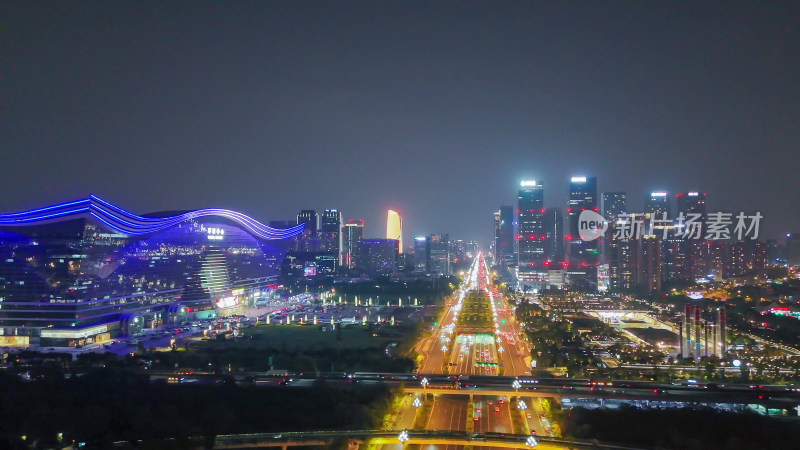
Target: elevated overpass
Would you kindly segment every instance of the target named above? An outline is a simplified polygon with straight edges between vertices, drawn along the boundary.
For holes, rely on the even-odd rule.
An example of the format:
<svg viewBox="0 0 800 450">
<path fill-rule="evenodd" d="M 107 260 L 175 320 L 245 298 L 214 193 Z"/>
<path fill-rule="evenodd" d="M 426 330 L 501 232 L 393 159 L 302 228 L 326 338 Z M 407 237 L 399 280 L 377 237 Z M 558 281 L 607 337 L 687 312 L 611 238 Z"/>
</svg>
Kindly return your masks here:
<svg viewBox="0 0 800 450">
<path fill-rule="evenodd" d="M 793 408 L 800 404 L 800 398 L 794 393 L 771 393 L 759 391 L 724 392 L 699 388 L 691 390 L 672 390 L 665 388 L 648 390 L 619 388 L 566 388 L 540 387 L 535 390 L 527 389 L 516 390 L 510 387 L 484 387 L 465 389 L 460 389 L 440 387 L 404 387 L 404 392 L 417 394 L 428 393 L 436 395 L 482 396 L 517 396 L 535 398 L 553 397 L 558 398 L 586 398 L 665 402 L 690 403 L 758 404 L 783 409 Z"/>
<path fill-rule="evenodd" d="M 759 404 L 773 408 L 792 409 L 800 404 L 800 386 L 760 386 L 732 383 L 721 384 L 703 383 L 688 385 L 676 385 L 665 382 L 623 380 L 595 382 L 596 386 L 591 385 L 592 381 L 587 379 L 495 376 L 466 376 L 434 374 L 385 373 L 358 373 L 354 374 L 334 373 L 289 373 L 279 376 L 251 372 L 234 374 L 234 378 L 241 383 L 268 383 L 276 388 L 279 380 L 294 380 L 281 388 L 298 389 L 311 387 L 314 379 L 323 378 L 332 386 L 340 386 L 347 389 L 354 388 L 362 383 L 384 383 L 390 386 L 401 387 L 408 393 L 427 393 L 466 396 L 482 395 L 571 398 L 595 398 L 696 403 Z M 140 372 L 149 376 L 151 380 L 177 376 L 191 380 L 215 380 L 218 376 L 208 373 L 193 372 L 155 371 Z M 512 382 L 518 378 L 523 385 L 519 390 L 512 389 Z M 431 384 L 424 388 L 420 385 L 421 378 L 428 378 Z M 469 387 L 454 388 L 456 380 Z"/>
<path fill-rule="evenodd" d="M 399 444 L 400 430 L 349 430 L 347 431 L 320 431 L 219 435 L 214 439 L 213 448 L 218 449 L 267 448 L 278 447 L 282 449 L 298 446 L 314 446 L 329 445 L 334 442 L 344 440 L 359 444 L 367 443 L 380 445 Z M 531 436 L 496 433 L 472 433 L 460 431 L 438 430 L 406 431 L 408 440 L 403 444 L 456 445 L 475 445 L 514 449 L 567 450 L 594 449 L 623 450 L 639 450 L 635 448 L 600 443 L 596 440 L 588 441 L 562 439 L 545 437 L 535 437 L 536 445 L 531 447 Z M 114 444 L 114 448 L 135 448 L 145 442 L 120 442 Z M 205 438 L 197 437 L 189 440 L 199 444 L 208 442 Z"/>
</svg>

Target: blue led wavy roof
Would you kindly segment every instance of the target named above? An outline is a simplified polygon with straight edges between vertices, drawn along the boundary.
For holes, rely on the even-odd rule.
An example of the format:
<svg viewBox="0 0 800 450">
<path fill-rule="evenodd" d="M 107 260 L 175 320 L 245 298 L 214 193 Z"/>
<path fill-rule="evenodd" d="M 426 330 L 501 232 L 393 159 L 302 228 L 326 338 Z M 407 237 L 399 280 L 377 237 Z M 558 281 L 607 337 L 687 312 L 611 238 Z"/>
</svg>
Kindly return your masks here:
<svg viewBox="0 0 800 450">
<path fill-rule="evenodd" d="M 235 222 L 254 236 L 266 240 L 277 240 L 289 238 L 302 233 L 304 224 L 285 229 L 278 229 L 267 226 L 244 214 L 226 209 L 201 209 L 165 217 L 145 217 L 134 214 L 92 195 L 86 199 L 16 213 L 0 214 L 0 226 L 28 226 L 46 223 L 56 220 L 67 220 L 84 217 L 90 215 L 112 229 L 124 234 L 136 236 L 147 235 L 160 232 L 186 221 L 208 216 L 215 216 L 225 218 Z"/>
</svg>

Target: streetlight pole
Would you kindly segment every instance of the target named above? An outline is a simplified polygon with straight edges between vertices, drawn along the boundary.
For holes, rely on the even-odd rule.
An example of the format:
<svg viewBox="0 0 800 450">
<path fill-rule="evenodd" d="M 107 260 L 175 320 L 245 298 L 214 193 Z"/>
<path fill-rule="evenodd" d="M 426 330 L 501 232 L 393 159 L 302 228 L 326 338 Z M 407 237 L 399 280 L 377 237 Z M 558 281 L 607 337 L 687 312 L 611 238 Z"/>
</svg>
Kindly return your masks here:
<svg viewBox="0 0 800 450">
<path fill-rule="evenodd" d="M 401 444 L 403 449 L 405 449 L 405 445 L 409 440 L 408 430 L 404 430 L 402 431 L 401 431 L 398 437 L 398 440 Z"/>
<path fill-rule="evenodd" d="M 512 383 L 512 388 L 516 389 L 515 390 L 515 394 L 517 397 L 518 401 L 520 400 L 519 396 L 518 391 L 521 386 L 519 380 L 514 380 Z"/>
</svg>

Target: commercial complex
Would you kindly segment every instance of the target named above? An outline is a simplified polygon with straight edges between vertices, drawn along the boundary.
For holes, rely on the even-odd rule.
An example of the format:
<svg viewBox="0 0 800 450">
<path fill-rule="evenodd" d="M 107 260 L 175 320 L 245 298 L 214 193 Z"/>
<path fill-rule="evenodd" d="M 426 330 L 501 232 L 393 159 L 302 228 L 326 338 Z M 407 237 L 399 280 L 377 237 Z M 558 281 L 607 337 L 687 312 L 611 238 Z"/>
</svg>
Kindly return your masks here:
<svg viewBox="0 0 800 450">
<path fill-rule="evenodd" d="M 222 209 L 202 209 L 173 214 L 136 215 L 92 195 L 85 199 L 22 212 L 0 215 L 0 333 L 5 344 L 39 344 L 51 346 L 73 346 L 109 339 L 114 336 L 136 334 L 143 328 L 183 322 L 194 317 L 211 317 L 232 314 L 245 305 L 262 299 L 276 283 L 288 243 L 303 232 L 304 224 L 285 229 L 271 228 L 239 212 Z"/>
</svg>

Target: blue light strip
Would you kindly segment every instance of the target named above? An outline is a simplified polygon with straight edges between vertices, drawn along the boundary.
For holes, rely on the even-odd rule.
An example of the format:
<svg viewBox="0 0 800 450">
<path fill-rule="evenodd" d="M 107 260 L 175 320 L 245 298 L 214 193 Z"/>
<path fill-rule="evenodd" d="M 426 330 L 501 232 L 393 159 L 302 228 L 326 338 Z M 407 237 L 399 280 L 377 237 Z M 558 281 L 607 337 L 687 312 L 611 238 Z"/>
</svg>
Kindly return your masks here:
<svg viewBox="0 0 800 450">
<path fill-rule="evenodd" d="M 115 231 L 128 235 L 139 236 L 157 233 L 187 221 L 204 217 L 213 216 L 225 218 L 233 221 L 240 225 L 255 237 L 266 240 L 277 240 L 290 238 L 302 234 L 304 223 L 285 229 L 278 229 L 267 226 L 244 214 L 234 211 L 222 209 L 200 209 L 173 216 L 155 218 L 139 216 L 92 195 L 86 199 L 16 213 L 0 214 L 0 226 L 19 226 L 34 225 L 54 220 L 68 220 L 74 218 L 84 217 L 88 214 Z"/>
</svg>

